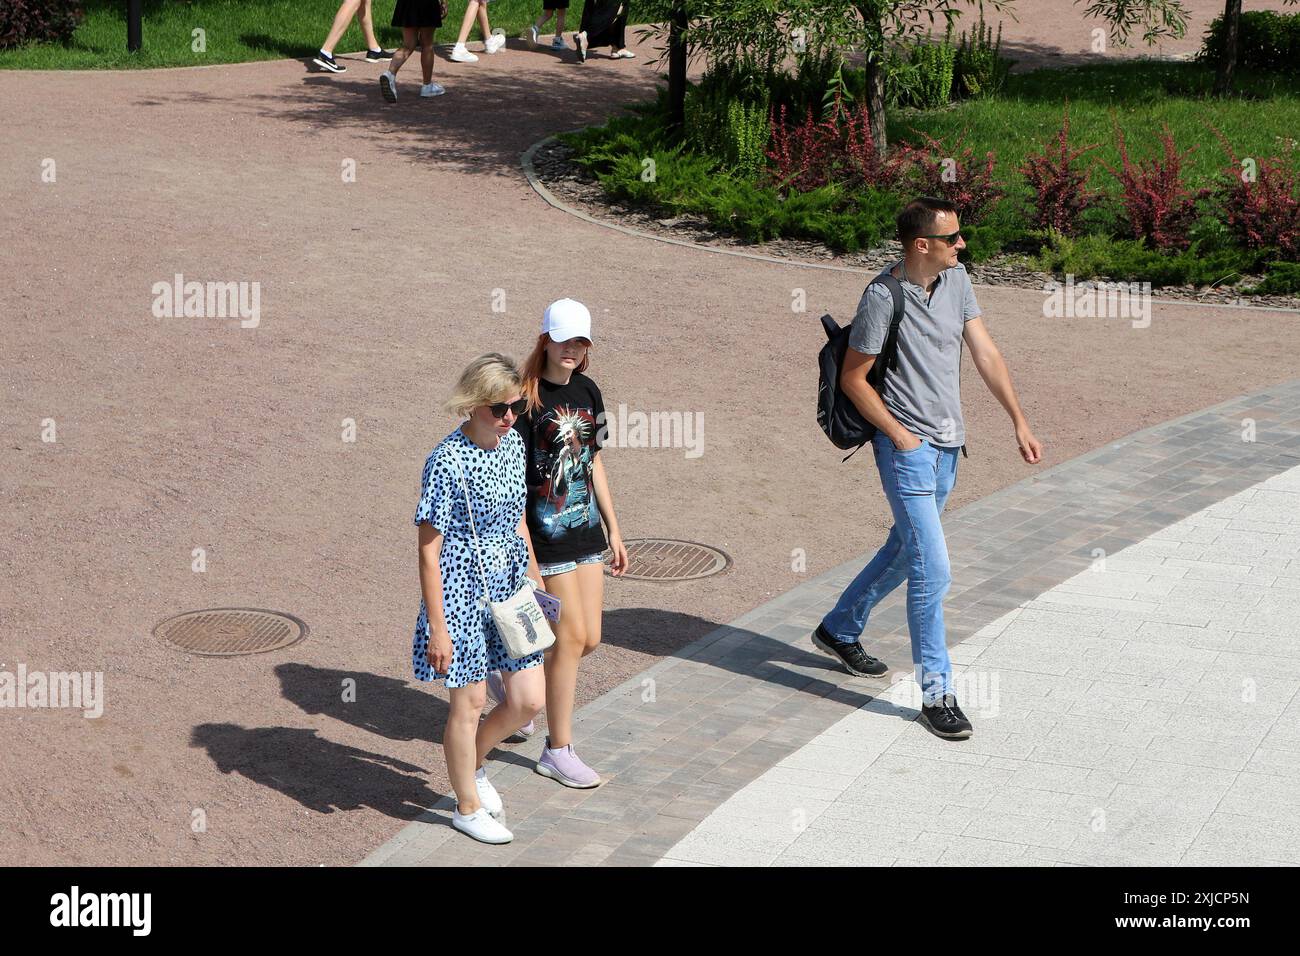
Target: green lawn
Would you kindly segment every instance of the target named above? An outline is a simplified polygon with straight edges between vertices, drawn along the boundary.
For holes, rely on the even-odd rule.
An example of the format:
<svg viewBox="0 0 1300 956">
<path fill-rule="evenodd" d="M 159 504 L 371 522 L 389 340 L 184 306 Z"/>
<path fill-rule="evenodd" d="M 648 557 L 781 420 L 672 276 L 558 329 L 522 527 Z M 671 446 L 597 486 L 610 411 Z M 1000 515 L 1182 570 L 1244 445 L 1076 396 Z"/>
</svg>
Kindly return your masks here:
<svg viewBox="0 0 1300 956">
<path fill-rule="evenodd" d="M 143 49 L 137 54 L 126 53 L 126 0 L 84 0 L 85 18 L 69 45 L 39 44 L 0 52 L 0 69 L 76 69 L 187 66 L 311 56 L 325 38 L 339 4 L 334 0 L 144 0 Z M 517 36 L 540 12 L 542 0 L 495 0 L 488 6 L 493 28 L 503 28 L 508 36 Z M 400 40 L 401 31 L 389 26 L 396 0 L 375 0 L 373 16 L 380 42 L 391 48 Z M 449 0 L 450 16 L 435 38 L 440 42 L 453 42 L 467 1 Z M 341 51 L 361 50 L 365 44 L 355 21 L 337 48 Z M 194 29 L 204 29 L 207 49 L 200 54 L 192 50 Z M 575 27 L 581 4 L 575 2 L 568 19 Z M 470 41 L 479 38 L 475 28 Z"/>
<path fill-rule="evenodd" d="M 1019 169 L 1028 153 L 1037 152 L 1059 132 L 1064 107 L 1069 101 L 1071 146 L 1101 144 L 1084 159 L 1091 164 L 1101 160 L 1117 168 L 1120 162 L 1114 131 L 1115 124 L 1125 133 L 1131 158 L 1148 158 L 1159 152 L 1158 136 L 1166 123 L 1181 151 L 1195 145 L 1183 168 L 1191 183 L 1202 184 L 1214 177 L 1226 161 L 1224 150 L 1207 125 L 1221 130 L 1238 158 L 1278 155 L 1284 151 L 1284 137 L 1300 137 L 1300 79 L 1243 75 L 1238 84 L 1240 95 L 1226 100 L 1207 96 L 1214 77 L 1208 69 L 1190 63 L 1120 62 L 1063 69 L 1042 70 L 1010 77 L 1007 88 L 995 98 L 962 102 L 945 109 L 891 115 L 890 136 L 908 138 L 912 129 L 926 132 L 951 146 L 964 131 L 964 143 L 982 153 L 992 148 L 1004 182 L 1020 183 Z M 1093 186 L 1115 194 L 1119 188 L 1113 177 L 1098 169 Z"/>
</svg>

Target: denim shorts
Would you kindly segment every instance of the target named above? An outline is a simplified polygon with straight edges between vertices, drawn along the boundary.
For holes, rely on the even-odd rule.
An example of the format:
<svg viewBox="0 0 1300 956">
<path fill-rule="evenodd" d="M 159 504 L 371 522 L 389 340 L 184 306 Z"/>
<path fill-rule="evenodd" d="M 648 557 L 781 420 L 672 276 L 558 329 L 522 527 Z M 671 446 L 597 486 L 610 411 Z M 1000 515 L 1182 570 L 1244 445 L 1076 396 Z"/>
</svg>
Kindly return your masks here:
<svg viewBox="0 0 1300 956">
<path fill-rule="evenodd" d="M 539 573 L 543 576 L 553 576 L 566 573 L 575 570 L 579 565 L 603 563 L 603 557 L 601 553 L 588 554 L 577 559 L 549 564 L 539 563 Z"/>
</svg>

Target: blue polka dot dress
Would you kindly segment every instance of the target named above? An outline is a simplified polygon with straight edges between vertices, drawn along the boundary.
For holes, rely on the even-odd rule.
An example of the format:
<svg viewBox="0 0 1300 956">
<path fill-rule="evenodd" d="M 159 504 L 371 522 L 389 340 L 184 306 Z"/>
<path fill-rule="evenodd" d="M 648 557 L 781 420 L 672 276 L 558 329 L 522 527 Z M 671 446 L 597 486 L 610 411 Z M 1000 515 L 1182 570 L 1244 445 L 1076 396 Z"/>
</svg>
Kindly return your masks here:
<svg viewBox="0 0 1300 956">
<path fill-rule="evenodd" d="M 435 446 L 424 467 L 421 496 L 414 519 L 416 525 L 428 523 L 443 533 L 440 561 L 445 616 L 454 651 L 448 674 L 436 674 L 427 660 L 429 625 L 427 609 L 422 599 L 411 648 L 414 677 L 425 682 L 444 678 L 449 689 L 484 681 L 489 670 L 517 671 L 543 663 L 542 652 L 517 659 L 510 658 L 497 632 L 490 610 L 482 601 L 483 591 L 461 478 L 455 464 L 459 461 L 471 499 L 491 600 L 504 601 L 514 594 L 526 579 L 528 564 L 527 544 L 517 531 L 526 503 L 524 442 L 516 431 L 510 430 L 493 450 L 481 449 L 458 428 Z"/>
</svg>

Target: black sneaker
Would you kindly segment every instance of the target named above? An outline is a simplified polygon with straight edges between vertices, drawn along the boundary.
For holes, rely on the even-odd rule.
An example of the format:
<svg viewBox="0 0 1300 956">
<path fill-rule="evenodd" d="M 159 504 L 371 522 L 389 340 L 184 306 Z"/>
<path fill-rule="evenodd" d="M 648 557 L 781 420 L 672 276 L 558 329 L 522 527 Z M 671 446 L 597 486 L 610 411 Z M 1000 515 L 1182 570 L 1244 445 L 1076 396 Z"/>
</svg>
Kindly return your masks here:
<svg viewBox="0 0 1300 956">
<path fill-rule="evenodd" d="M 578 32 L 573 34 L 575 47 L 578 55 L 579 62 L 584 64 L 587 60 L 588 52 L 587 36 L 585 32 Z"/>
<path fill-rule="evenodd" d="M 368 50 L 366 54 L 366 61 L 375 62 L 391 60 L 394 51 L 383 50 L 382 48 L 378 50 Z"/>
<path fill-rule="evenodd" d="M 935 735 L 944 739 L 956 740 L 970 738 L 973 732 L 972 724 L 959 707 L 955 696 L 950 694 L 943 697 L 932 706 L 922 705 L 920 722 Z"/>
<path fill-rule="evenodd" d="M 346 67 L 336 61 L 332 54 L 328 54 L 323 51 L 319 51 L 312 61 L 326 71 L 334 73 L 341 73 L 346 72 Z"/>
<path fill-rule="evenodd" d="M 859 642 L 845 643 L 836 640 L 819 625 L 812 635 L 813 645 L 840 661 L 851 674 L 862 677 L 880 677 L 888 671 L 888 664 L 865 653 Z"/>
</svg>

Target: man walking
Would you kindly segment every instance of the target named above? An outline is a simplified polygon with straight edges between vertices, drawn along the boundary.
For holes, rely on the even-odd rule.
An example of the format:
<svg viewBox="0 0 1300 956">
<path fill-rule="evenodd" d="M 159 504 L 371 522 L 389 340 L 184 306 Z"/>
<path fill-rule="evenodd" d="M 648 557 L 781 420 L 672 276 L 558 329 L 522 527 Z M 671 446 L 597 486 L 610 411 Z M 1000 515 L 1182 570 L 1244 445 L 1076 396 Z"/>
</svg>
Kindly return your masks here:
<svg viewBox="0 0 1300 956">
<path fill-rule="evenodd" d="M 955 481 L 959 451 L 965 451 L 959 388 L 961 345 L 963 338 L 986 385 L 1010 415 L 1021 455 L 1028 464 L 1041 461 L 1041 444 L 1032 433 L 1019 404 L 1007 367 L 984 325 L 967 271 L 957 260 L 964 243 L 954 203 L 924 196 L 909 203 L 896 218 L 905 258 L 886 270 L 901 282 L 905 308 L 898 332 L 897 367 L 889 369 L 881 394 L 870 385 L 866 376 L 883 346 L 894 310 L 890 290 L 881 283 L 869 285 L 858 304 L 840 377 L 841 390 L 878 430 L 871 445 L 894 522 L 885 543 L 814 631 L 813 644 L 839 660 L 853 675 L 883 676 L 888 666 L 865 652 L 859 641 L 873 607 L 907 578 L 907 617 L 914 665 L 922 691 L 921 723 L 946 740 L 970 738 L 973 729 L 953 694 L 951 665 L 946 645 L 942 602 L 950 584 L 950 564 L 939 516 Z"/>
</svg>

